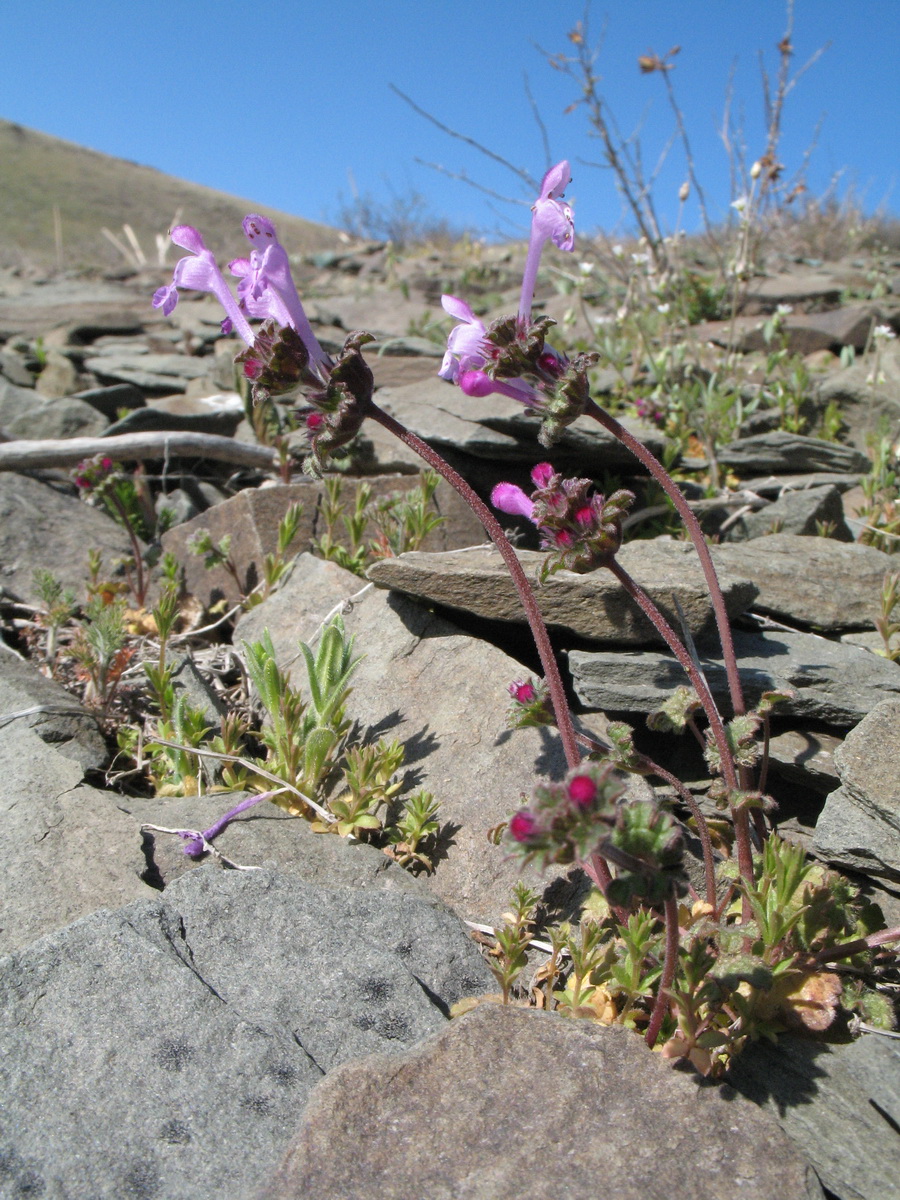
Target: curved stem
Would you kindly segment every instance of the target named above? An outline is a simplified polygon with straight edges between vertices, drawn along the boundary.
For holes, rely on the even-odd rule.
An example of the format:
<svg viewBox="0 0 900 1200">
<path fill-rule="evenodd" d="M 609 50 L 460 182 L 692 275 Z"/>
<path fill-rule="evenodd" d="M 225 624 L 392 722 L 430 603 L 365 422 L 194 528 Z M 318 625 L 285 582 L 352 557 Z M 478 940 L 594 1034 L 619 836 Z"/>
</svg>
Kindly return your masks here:
<svg viewBox="0 0 900 1200">
<path fill-rule="evenodd" d="M 568 766 L 573 770 L 581 761 L 565 690 L 546 627 L 530 583 L 514 550 L 493 514 L 461 476 L 429 445 L 372 402 L 367 414 L 416 452 L 454 488 L 477 516 L 500 553 L 511 575 L 524 608 L 538 652 L 549 691 Z"/>
<path fill-rule="evenodd" d="M 673 896 L 665 900 L 665 930 L 666 934 L 664 963 L 657 994 L 646 1034 L 646 1043 L 651 1049 L 654 1045 L 661 1027 L 665 1012 L 670 1003 L 670 998 L 666 994 L 674 979 L 678 955 L 679 939 L 677 901 Z"/>
<path fill-rule="evenodd" d="M 739 786 L 738 775 L 722 718 L 705 678 L 698 669 L 683 644 L 650 597 L 612 556 L 604 565 L 615 575 L 664 639 L 674 655 L 688 675 L 703 706 L 720 756 L 722 774 L 727 787 L 736 792 Z M 735 830 L 739 870 L 744 879 L 753 880 L 753 869 L 748 816 L 746 810 L 732 807 L 732 814 Z M 750 914 L 748 901 L 744 915 L 747 920 Z"/>
<path fill-rule="evenodd" d="M 654 775 L 662 779 L 675 789 L 695 820 L 703 851 L 705 882 L 708 902 L 715 908 L 717 896 L 714 855 L 707 822 L 695 798 L 684 784 L 675 775 L 646 755 L 638 754 L 638 774 Z M 577 741 L 591 753 L 609 754 L 613 750 L 611 746 L 594 737 L 576 733 Z"/>
<path fill-rule="evenodd" d="M 732 636 L 724 599 L 712 559 L 698 520 L 679 489 L 663 466 L 647 448 L 614 418 L 589 399 L 584 412 L 597 421 L 627 447 L 646 468 L 670 498 L 688 530 L 698 555 L 708 587 L 723 651 L 723 657 L 734 715 L 740 715 L 746 711 L 738 671 Z"/>
</svg>

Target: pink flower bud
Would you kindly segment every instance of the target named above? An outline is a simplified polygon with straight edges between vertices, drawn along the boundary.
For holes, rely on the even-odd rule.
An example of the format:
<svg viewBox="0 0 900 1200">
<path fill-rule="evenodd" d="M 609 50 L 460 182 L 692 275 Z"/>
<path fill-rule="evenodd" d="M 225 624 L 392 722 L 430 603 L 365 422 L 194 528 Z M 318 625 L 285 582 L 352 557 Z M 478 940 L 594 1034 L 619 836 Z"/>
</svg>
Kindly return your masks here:
<svg viewBox="0 0 900 1200">
<path fill-rule="evenodd" d="M 515 682 L 509 686 L 509 690 L 510 694 L 517 703 L 525 705 L 533 702 L 536 698 L 537 693 L 533 684 L 527 680 L 522 682 Z"/>
<path fill-rule="evenodd" d="M 555 474 L 554 468 L 548 463 L 539 463 L 533 469 L 531 473 L 532 480 L 536 487 L 541 488 L 546 487 Z"/>
<path fill-rule="evenodd" d="M 306 427 L 309 432 L 316 432 L 324 423 L 324 416 L 318 412 L 313 412 L 308 414 L 305 421 Z"/>
<path fill-rule="evenodd" d="M 537 820 L 529 810 L 521 810 L 514 814 L 509 823 L 509 831 L 511 836 L 520 843 L 524 843 L 532 839 L 537 831 Z"/>
<path fill-rule="evenodd" d="M 580 809 L 585 809 L 595 802 L 597 791 L 597 786 L 594 780 L 588 775 L 577 775 L 569 782 L 568 791 L 569 798 L 574 805 Z"/>
</svg>

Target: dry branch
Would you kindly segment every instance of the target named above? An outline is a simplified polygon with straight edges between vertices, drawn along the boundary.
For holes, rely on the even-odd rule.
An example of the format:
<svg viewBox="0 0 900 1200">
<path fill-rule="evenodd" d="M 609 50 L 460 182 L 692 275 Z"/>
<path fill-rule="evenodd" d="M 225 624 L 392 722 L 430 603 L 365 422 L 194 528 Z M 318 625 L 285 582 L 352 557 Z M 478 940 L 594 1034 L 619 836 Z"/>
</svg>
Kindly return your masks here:
<svg viewBox="0 0 900 1200">
<path fill-rule="evenodd" d="M 276 470 L 273 451 L 269 448 L 248 444 L 218 435 L 168 431 L 124 434 L 107 437 L 89 437 L 37 440 L 15 440 L 0 444 L 0 471 L 14 471 L 51 467 L 71 467 L 94 455 L 104 455 L 119 461 L 164 459 L 178 456 L 210 459 L 264 471 Z"/>
</svg>

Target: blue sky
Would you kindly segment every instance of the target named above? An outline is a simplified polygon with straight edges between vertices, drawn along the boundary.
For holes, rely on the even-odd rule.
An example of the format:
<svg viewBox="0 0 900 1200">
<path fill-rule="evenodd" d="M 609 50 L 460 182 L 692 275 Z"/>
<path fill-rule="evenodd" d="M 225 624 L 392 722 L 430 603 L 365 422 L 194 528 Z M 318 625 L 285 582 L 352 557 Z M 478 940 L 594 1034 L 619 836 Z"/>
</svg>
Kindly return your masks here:
<svg viewBox="0 0 900 1200">
<path fill-rule="evenodd" d="M 34 0 L 29 5 L 0 2 L 0 117 L 312 220 L 334 221 L 352 185 L 382 201 L 418 191 L 431 211 L 459 226 L 514 233 L 524 227 L 527 209 L 496 204 L 472 189 L 416 162 L 436 162 L 507 195 L 524 196 L 515 177 L 424 121 L 389 89 L 393 83 L 442 121 L 480 141 L 539 178 L 546 165 L 542 140 L 524 92 L 525 74 L 546 125 L 553 159 L 570 158 L 575 179 L 569 191 L 580 228 L 622 229 L 622 207 L 609 172 L 582 164 L 600 159 L 583 110 L 563 111 L 578 96 L 576 85 L 548 66 L 537 45 L 552 53 L 573 49 L 565 36 L 585 11 L 580 0 L 343 0 L 328 4 L 287 0 L 239 4 L 226 0 L 154 0 L 153 4 L 115 0 Z M 673 127 L 661 77 L 638 72 L 637 55 L 681 45 L 672 77 L 714 219 L 726 216 L 730 198 L 727 160 L 718 135 L 730 70 L 735 66 L 733 110 L 742 121 L 751 159 L 764 146 L 758 50 L 774 72 L 786 18 L 784 0 L 595 0 L 589 17 L 594 34 L 606 33 L 597 67 L 609 108 L 625 133 L 641 124 L 645 163 L 654 164 Z M 840 190 L 852 185 L 868 208 L 900 209 L 898 163 L 900 0 L 795 0 L 795 67 L 829 41 L 822 59 L 800 80 L 787 102 L 781 157 L 790 172 L 797 168 L 822 121 L 807 180 L 819 194 L 838 176 Z M 658 178 L 659 208 L 670 224 L 675 219 L 677 190 L 685 175 L 682 151 L 674 146 Z M 689 229 L 698 217 L 693 199 L 685 215 Z"/>
</svg>

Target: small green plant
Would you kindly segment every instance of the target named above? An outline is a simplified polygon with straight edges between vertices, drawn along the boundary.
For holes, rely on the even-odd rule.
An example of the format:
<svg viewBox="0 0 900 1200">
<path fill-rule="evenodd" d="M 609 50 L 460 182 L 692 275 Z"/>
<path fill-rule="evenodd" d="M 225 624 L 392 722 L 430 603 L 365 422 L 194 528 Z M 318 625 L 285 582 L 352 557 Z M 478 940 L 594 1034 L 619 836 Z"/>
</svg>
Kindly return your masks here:
<svg viewBox="0 0 900 1200">
<path fill-rule="evenodd" d="M 231 576 L 239 593 L 241 605 L 245 611 L 263 602 L 288 575 L 291 564 L 288 552 L 299 531 L 302 508 L 300 503 L 293 503 L 288 507 L 279 523 L 275 551 L 266 554 L 263 561 L 262 578 L 254 587 L 248 586 L 248 581 L 243 578 L 231 551 L 231 534 L 226 534 L 216 543 L 208 529 L 200 529 L 189 539 L 188 548 L 193 554 L 202 557 L 205 569 L 222 568 Z"/>
<path fill-rule="evenodd" d="M 440 479 L 434 471 L 424 471 L 416 488 L 373 500 L 371 488 L 367 483 L 357 484 L 352 507 L 348 509 L 343 497 L 344 481 L 338 476 L 327 477 L 320 512 L 324 528 L 312 547 L 316 553 L 359 575 L 364 575 L 366 567 L 376 559 L 395 556 L 418 548 L 430 532 L 445 519 L 434 510 L 434 496 Z M 373 525 L 377 535 L 367 539 L 366 530 Z M 344 538 L 337 537 L 339 522 L 344 526 Z"/>
<path fill-rule="evenodd" d="M 872 465 L 869 472 L 861 481 L 865 502 L 858 514 L 865 524 L 860 540 L 863 544 L 871 545 L 888 553 L 894 553 L 900 544 L 900 509 L 897 504 L 900 499 L 900 483 L 896 468 L 896 450 L 891 440 L 883 434 L 871 444 Z"/>
<path fill-rule="evenodd" d="M 50 571 L 40 568 L 34 571 L 34 581 L 44 611 L 38 617 L 39 622 L 46 630 L 46 640 L 43 651 L 44 661 L 52 668 L 57 655 L 59 631 L 75 614 L 77 610 L 74 592 L 64 586 Z"/>
<path fill-rule="evenodd" d="M 900 641 L 894 641 L 895 636 L 900 633 L 900 620 L 896 619 L 895 614 L 900 593 L 900 572 L 889 572 L 884 575 L 879 616 L 875 619 L 876 627 L 883 641 L 883 647 L 876 652 L 893 661 L 900 661 Z"/>
<path fill-rule="evenodd" d="M 79 666 L 85 683 L 84 702 L 106 710 L 111 703 L 123 671 L 133 655 L 133 650 L 125 646 L 124 604 L 119 601 L 107 602 L 96 596 L 85 605 L 83 621 L 77 631 L 69 651 Z"/>
<path fill-rule="evenodd" d="M 436 818 L 440 806 L 431 793 L 421 789 L 407 798 L 402 811 L 393 825 L 388 826 L 386 832 L 389 844 L 385 852 L 401 865 L 409 867 L 415 864 L 430 872 L 434 869 L 433 854 L 425 853 L 425 847 L 431 847 L 440 827 Z"/>
</svg>

